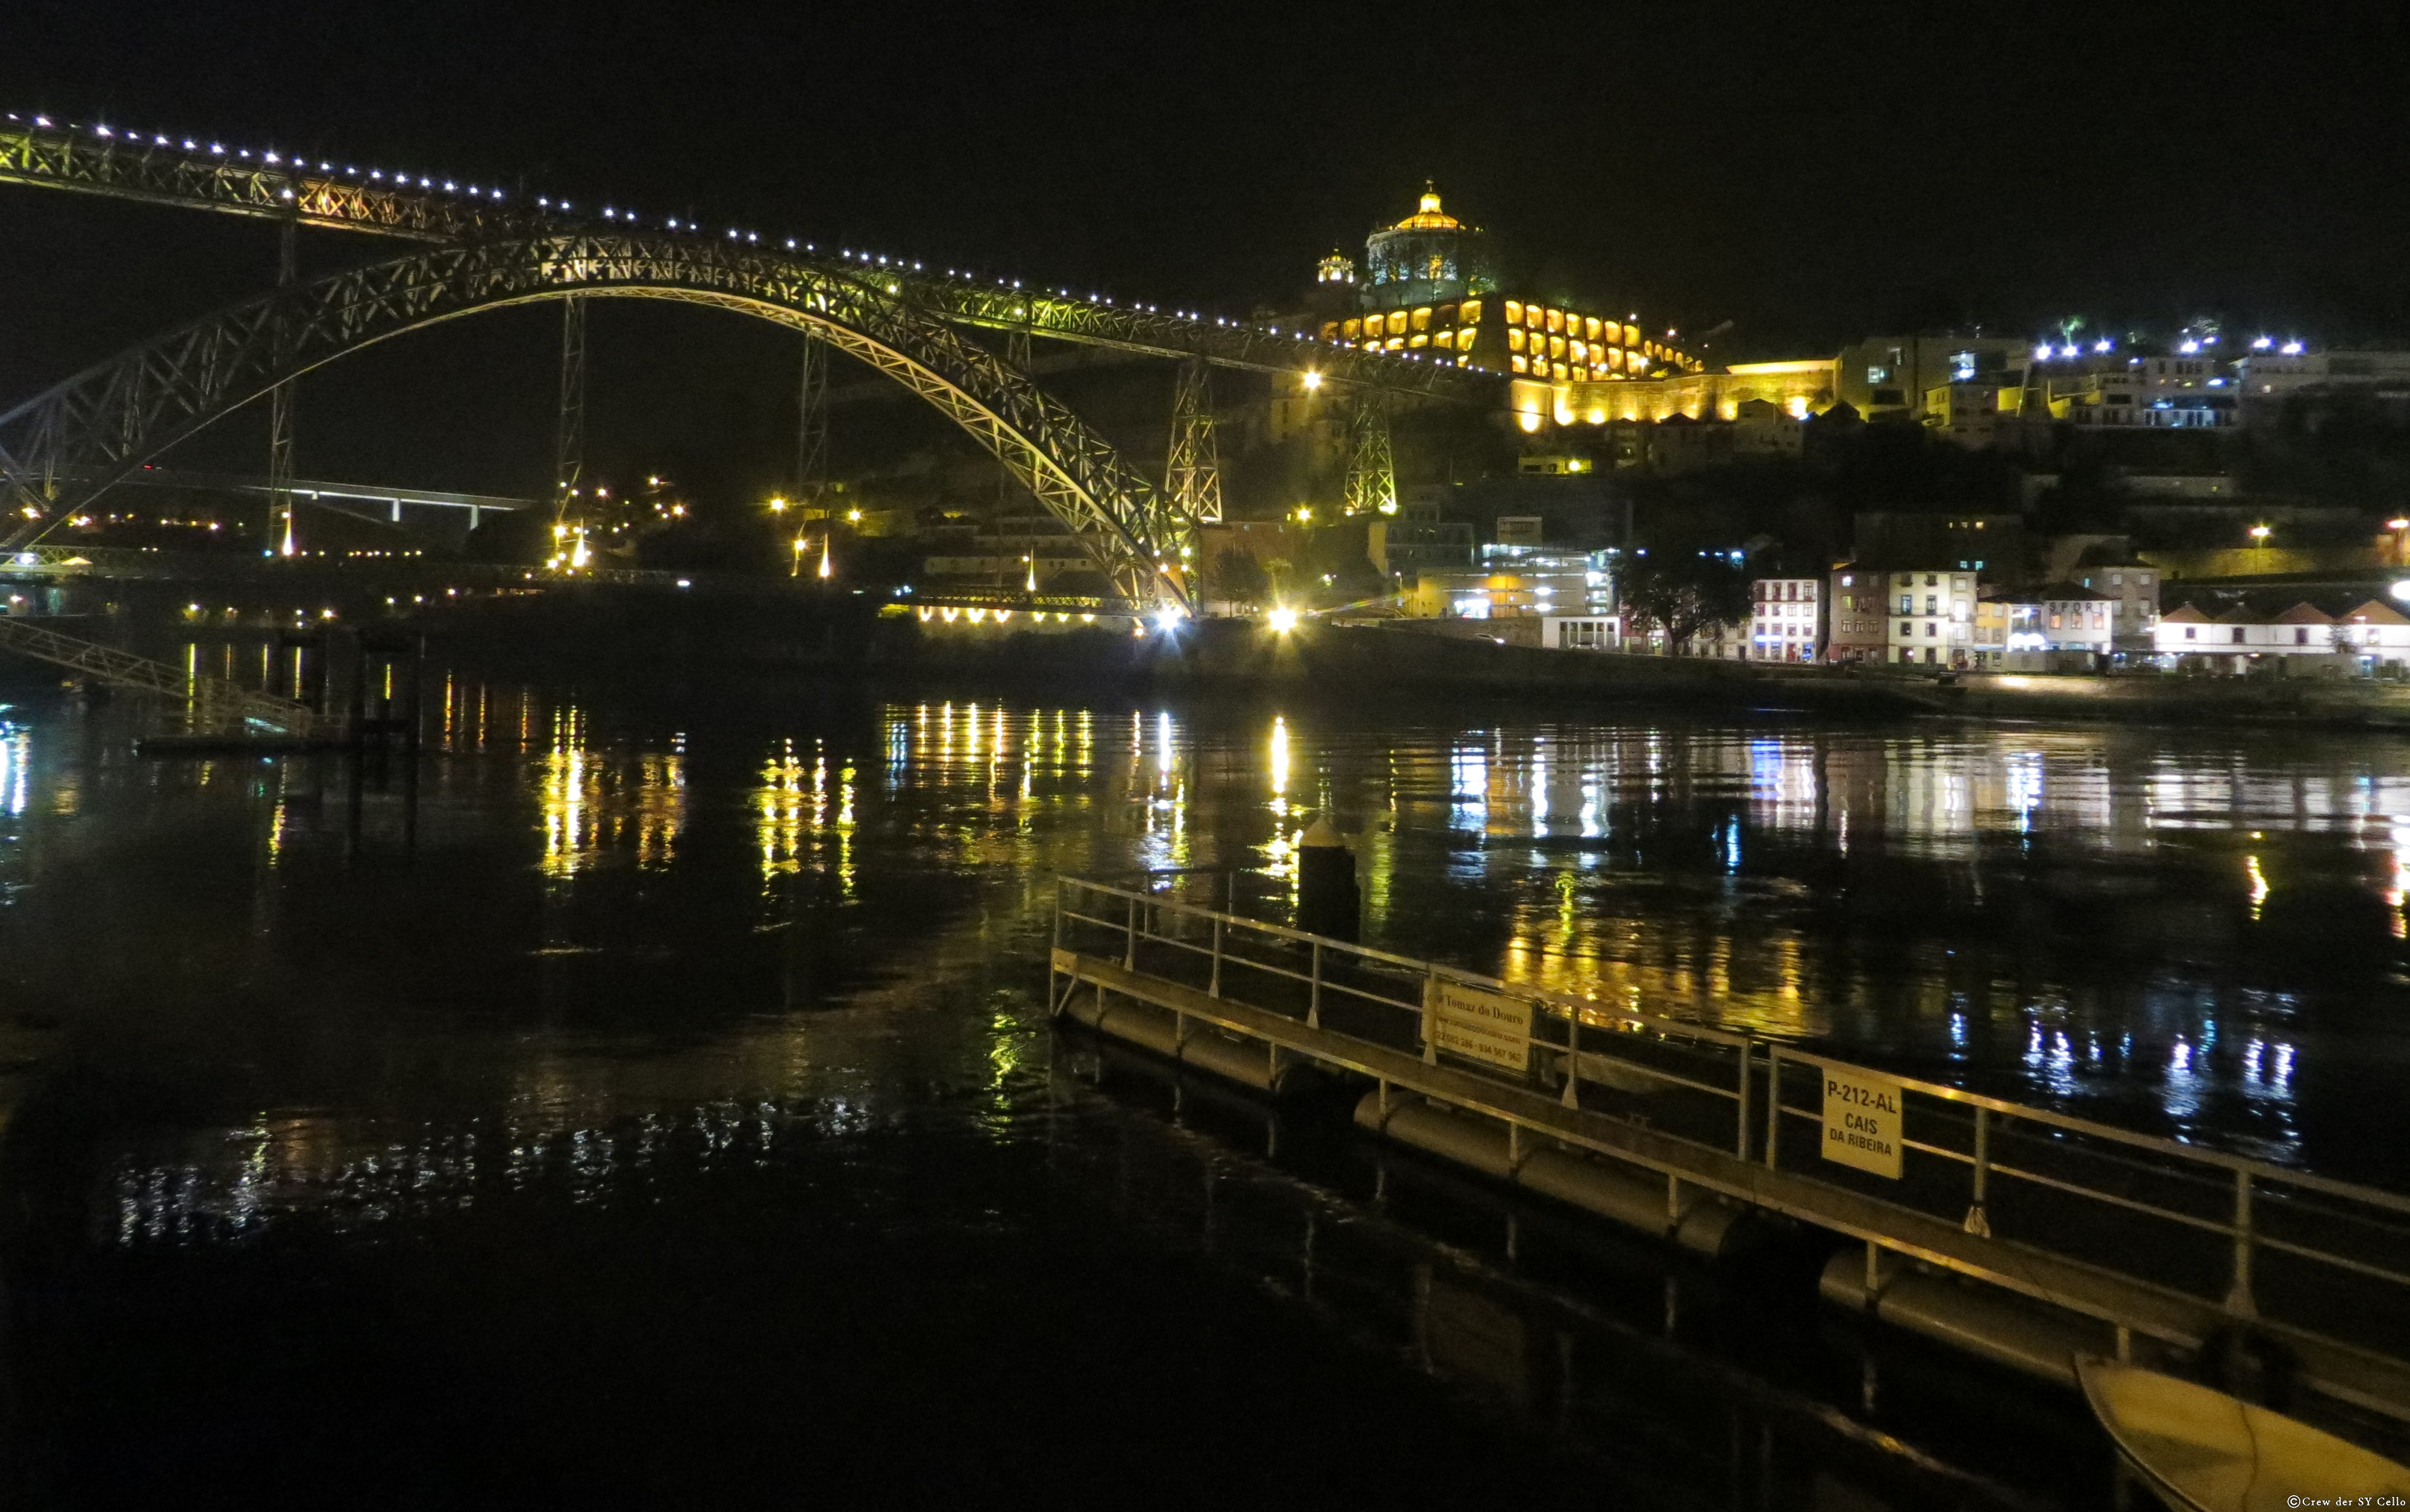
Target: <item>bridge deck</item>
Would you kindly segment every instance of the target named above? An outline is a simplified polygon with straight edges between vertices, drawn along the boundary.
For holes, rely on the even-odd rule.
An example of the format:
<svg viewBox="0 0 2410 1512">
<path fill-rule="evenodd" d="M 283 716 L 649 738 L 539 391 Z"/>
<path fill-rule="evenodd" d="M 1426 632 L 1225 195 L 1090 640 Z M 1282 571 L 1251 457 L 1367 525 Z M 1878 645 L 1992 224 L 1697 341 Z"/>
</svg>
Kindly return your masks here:
<svg viewBox="0 0 2410 1512">
<path fill-rule="evenodd" d="M 1170 1011 L 1182 1039 L 1212 1029 L 1377 1085 L 1383 1098 L 1419 1098 L 1505 1124 L 1512 1150 L 1557 1146 L 1591 1155 L 1683 1186 L 1863 1242 L 1880 1251 L 1967 1276 L 2188 1351 L 2240 1323 L 2279 1339 L 2300 1360 L 2302 1384 L 2359 1407 L 2410 1420 L 2410 1278 L 2397 1270 L 2410 1227 L 2410 1199 L 1841 1063 L 1693 1024 L 1663 1020 L 1273 925 L 1145 891 L 1067 878 L 1058 883 L 1053 973 L 1065 1004 L 1080 983 Z M 1823 1112 L 1802 1096 L 1827 1072 L 1898 1086 L 1906 1106 L 1901 1177 L 1870 1176 L 1822 1158 Z M 1441 986 L 1530 1009 L 1520 1068 L 1455 1055 L 1437 1050 L 1438 998 Z"/>
</svg>

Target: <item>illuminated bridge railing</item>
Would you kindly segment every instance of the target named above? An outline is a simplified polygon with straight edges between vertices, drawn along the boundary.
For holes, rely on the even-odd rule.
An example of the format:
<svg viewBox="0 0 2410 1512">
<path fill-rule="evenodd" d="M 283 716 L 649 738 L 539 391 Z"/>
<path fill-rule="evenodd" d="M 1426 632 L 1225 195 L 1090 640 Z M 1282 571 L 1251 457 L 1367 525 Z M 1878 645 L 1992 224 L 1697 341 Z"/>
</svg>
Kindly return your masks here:
<svg viewBox="0 0 2410 1512">
<path fill-rule="evenodd" d="M 2410 1197 L 1842 1061 L 1760 1038 L 1661 1017 L 1282 926 L 1229 911 L 1229 879 L 1180 876 L 1128 886 L 1067 877 L 1057 880 L 1055 927 L 1059 949 L 1295 1024 L 1305 1053 L 1345 1064 L 1352 1045 L 1398 1056 L 1636 1128 L 1693 1154 L 1685 1180 L 1904 1250 L 1929 1262 L 2012 1285 L 2046 1268 L 2057 1277 L 2114 1277 L 2148 1316 L 2111 1319 L 2194 1345 L 2222 1321 L 2250 1325 L 2399 1381 L 2410 1356 Z M 1826 1086 L 1835 1082 L 1898 1089 L 1900 1165 L 1894 1178 L 1824 1158 Z M 1441 1053 L 1433 1031 L 1440 990 L 1448 985 L 1529 1007 L 1528 1044 L 1517 1067 Z M 2021 1289 L 2105 1318 L 2108 1311 L 2040 1285 Z M 1510 1098 L 1481 1111 L 1513 1119 Z M 1182 901 L 1181 888 L 1202 888 L 1206 902 Z"/>
<path fill-rule="evenodd" d="M 1506 378 L 1487 371 L 1344 347 L 1299 330 L 1180 313 L 933 270 L 907 260 L 820 252 L 808 244 L 665 218 L 573 211 L 570 205 L 430 175 L 393 174 L 238 148 L 206 138 L 58 124 L 14 116 L 0 122 L 0 182 L 437 243 L 462 243 L 585 232 L 665 234 L 708 242 L 741 241 L 746 251 L 861 275 L 875 272 L 921 309 L 951 323 L 1267 372 L 1294 373 L 1311 368 L 1331 384 L 1476 402 L 1503 400 Z"/>
</svg>

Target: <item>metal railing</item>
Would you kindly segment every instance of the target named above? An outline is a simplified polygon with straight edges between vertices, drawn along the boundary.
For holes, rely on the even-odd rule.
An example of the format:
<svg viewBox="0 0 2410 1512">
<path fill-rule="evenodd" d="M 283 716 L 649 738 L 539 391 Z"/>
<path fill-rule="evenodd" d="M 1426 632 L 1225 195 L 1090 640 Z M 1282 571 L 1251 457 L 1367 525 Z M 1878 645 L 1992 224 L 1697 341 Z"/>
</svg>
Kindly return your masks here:
<svg viewBox="0 0 2410 1512">
<path fill-rule="evenodd" d="M 321 722 L 318 714 L 305 704 L 206 676 L 188 674 L 168 664 L 30 623 L 24 617 L 0 616 L 0 647 L 74 671 L 117 689 L 184 701 L 188 726 L 196 733 L 212 733 L 254 724 L 290 734 L 309 734 Z"/>
<path fill-rule="evenodd" d="M 1650 1014 L 1324 937 L 1162 894 L 1151 876 L 1138 888 L 1082 879 L 1058 878 L 1054 944 L 1318 1029 L 1524 1090 L 1552 1090 L 1565 1107 L 1613 1118 L 1836 1194 L 1836 1206 L 1864 1213 L 1866 1201 L 1981 1240 L 1995 1273 L 2016 1274 L 2023 1257 L 2050 1257 L 2206 1304 L 2239 1323 L 2271 1324 L 2393 1359 L 2410 1358 L 2410 1197 L 1880 1070 L 1755 1037 Z M 1891 1178 L 1824 1158 L 1827 1107 L 1804 1096 L 1812 1077 L 1821 1095 L 1837 1077 L 1898 1087 L 1899 1175 Z M 1436 1004 L 1448 985 L 1530 1007 L 1527 1054 L 1481 1057 L 1444 1052 L 1434 1032 Z"/>
</svg>

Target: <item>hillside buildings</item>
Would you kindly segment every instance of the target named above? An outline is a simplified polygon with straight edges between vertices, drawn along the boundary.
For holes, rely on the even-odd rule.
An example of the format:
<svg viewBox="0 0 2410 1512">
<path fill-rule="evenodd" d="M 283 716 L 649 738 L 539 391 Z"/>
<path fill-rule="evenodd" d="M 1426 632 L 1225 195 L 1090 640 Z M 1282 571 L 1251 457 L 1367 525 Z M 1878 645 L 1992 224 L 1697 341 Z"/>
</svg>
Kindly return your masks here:
<svg viewBox="0 0 2410 1512">
<path fill-rule="evenodd" d="M 1356 310 L 1330 313 L 1319 326 L 1323 339 L 1363 349 L 1383 349 L 1566 385 L 1698 370 L 1699 363 L 1642 330 L 1637 314 L 1575 309 L 1542 293 L 1503 285 L 1488 234 L 1445 212 L 1436 188 L 1427 186 L 1414 213 L 1368 236 L 1361 277 L 1343 253 L 1333 252 L 1317 266 L 1317 291 L 1352 285 Z"/>
</svg>

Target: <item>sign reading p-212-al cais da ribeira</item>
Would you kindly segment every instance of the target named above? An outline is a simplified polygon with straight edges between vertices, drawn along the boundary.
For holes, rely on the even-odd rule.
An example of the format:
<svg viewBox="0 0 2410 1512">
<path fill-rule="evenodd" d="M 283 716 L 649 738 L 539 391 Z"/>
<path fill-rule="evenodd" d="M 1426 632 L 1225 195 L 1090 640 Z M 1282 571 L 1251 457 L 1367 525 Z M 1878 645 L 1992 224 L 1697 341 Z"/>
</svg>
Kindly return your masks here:
<svg viewBox="0 0 2410 1512">
<path fill-rule="evenodd" d="M 1824 1092 L 1822 1150 L 1824 1158 L 1892 1179 L 1902 1175 L 1902 1126 L 1903 1086 L 1898 1081 L 1827 1067 L 1823 1069 Z"/>
</svg>

